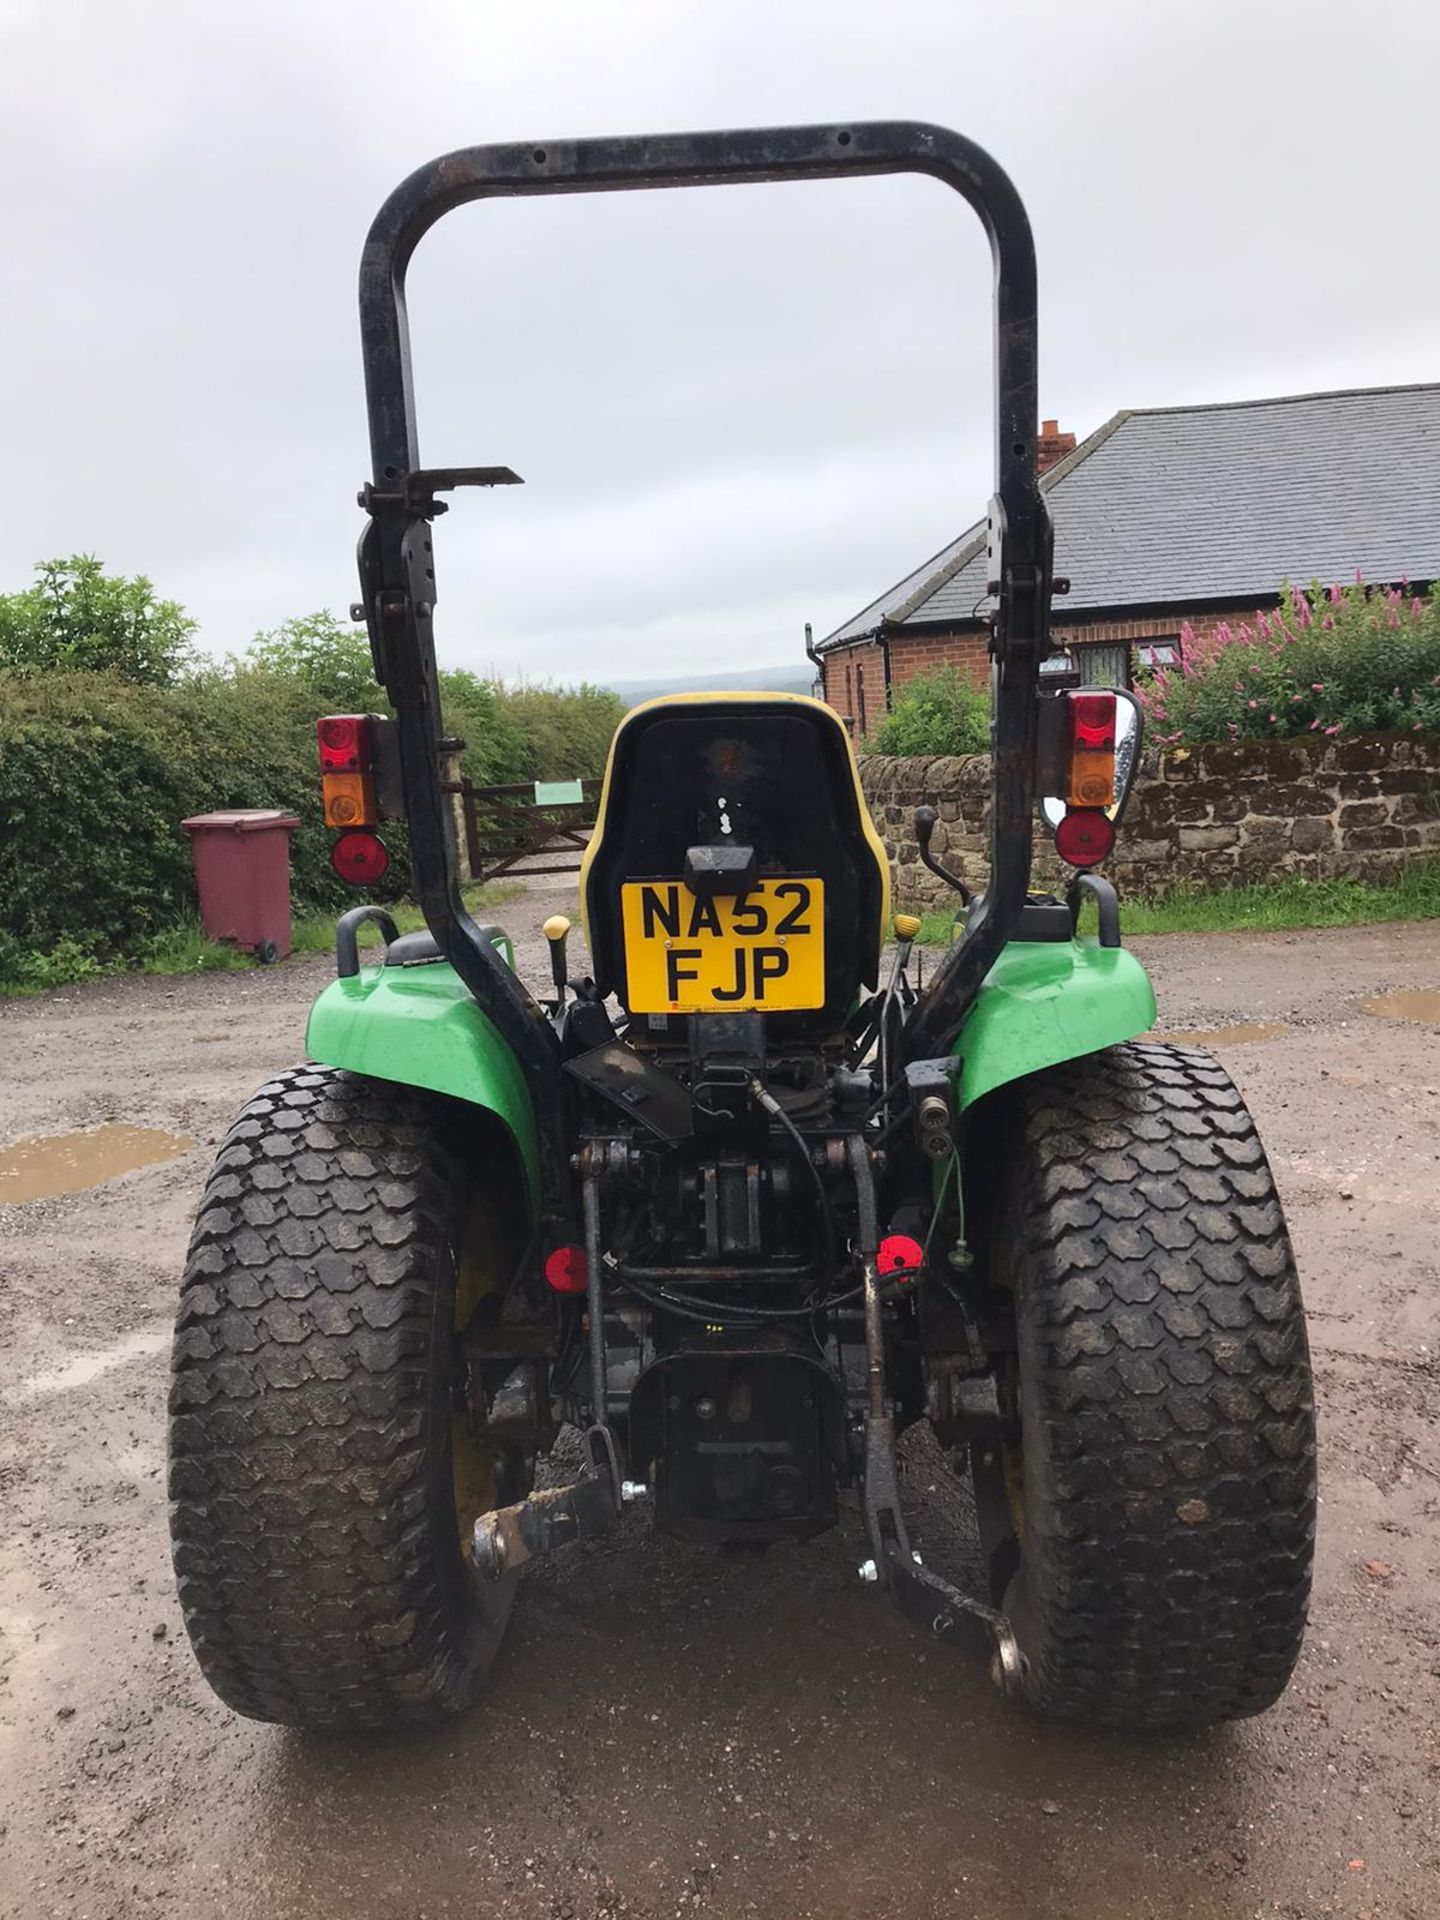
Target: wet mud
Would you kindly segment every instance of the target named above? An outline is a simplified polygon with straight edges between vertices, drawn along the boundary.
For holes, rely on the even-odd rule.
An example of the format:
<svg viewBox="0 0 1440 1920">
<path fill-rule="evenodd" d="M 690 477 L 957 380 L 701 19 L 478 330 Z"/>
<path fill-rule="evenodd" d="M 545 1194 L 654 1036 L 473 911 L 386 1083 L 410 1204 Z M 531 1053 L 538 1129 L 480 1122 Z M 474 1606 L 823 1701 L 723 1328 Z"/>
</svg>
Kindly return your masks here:
<svg viewBox="0 0 1440 1920">
<path fill-rule="evenodd" d="M 169 1569 L 162 1460 L 167 1333 L 193 1205 L 220 1133 L 258 1080 L 298 1057 L 306 1007 L 327 976 L 321 962 L 189 980 L 116 982 L 0 1007 L 0 1152 L 17 1141 L 115 1126 L 193 1138 L 195 1147 L 78 1190 L 0 1206 L 0 1915 L 6 1920 L 331 1920 L 586 1920 L 598 1915 L 959 1920 L 1308 1920 L 1317 1915 L 1433 1920 L 1440 1900 L 1440 1029 L 1364 1009 L 1436 990 L 1440 925 L 1137 941 L 1172 1030 L 1218 1051 L 1254 1108 L 1287 1205 L 1307 1296 L 1321 1407 L 1321 1528 L 1312 1626 L 1295 1684 L 1271 1714 L 1197 1738 L 1124 1740 L 1044 1724 L 999 1699 L 979 1664 L 927 1640 L 856 1579 L 862 1532 L 853 1509 L 826 1539 L 735 1560 L 655 1537 L 637 1517 L 617 1536 L 529 1572 L 484 1704 L 440 1731 L 370 1741 L 306 1738 L 236 1719 L 204 1689 L 184 1638 Z M 962 1564 L 973 1549 L 967 1515 L 919 1449 L 906 1477 L 927 1549 Z M 531 979 L 544 984 L 543 899 L 508 909 Z"/>
<path fill-rule="evenodd" d="M 1289 1030 L 1283 1023 L 1250 1022 L 1205 1029 L 1164 1029 L 1157 1032 L 1157 1037 L 1177 1046 L 1206 1048 L 1213 1050 L 1258 1043 L 1275 1039 Z"/>
<path fill-rule="evenodd" d="M 18 1204 L 94 1187 L 130 1171 L 184 1155 L 197 1144 L 192 1138 L 157 1129 L 109 1123 L 90 1129 L 80 1129 L 44 1137 L 22 1138 L 0 1151 L 0 1204 Z"/>
<path fill-rule="evenodd" d="M 1393 992 L 1375 997 L 1362 1003 L 1362 1009 L 1365 1013 L 1382 1018 L 1403 1020 L 1440 1028 L 1440 988 Z"/>
</svg>

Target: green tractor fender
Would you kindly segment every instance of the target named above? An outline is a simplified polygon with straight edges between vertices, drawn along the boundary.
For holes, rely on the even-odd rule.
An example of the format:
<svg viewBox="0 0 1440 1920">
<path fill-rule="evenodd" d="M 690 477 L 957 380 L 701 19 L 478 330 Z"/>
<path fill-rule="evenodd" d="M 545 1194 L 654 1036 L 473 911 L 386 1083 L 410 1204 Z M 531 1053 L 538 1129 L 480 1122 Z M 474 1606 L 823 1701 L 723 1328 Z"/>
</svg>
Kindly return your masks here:
<svg viewBox="0 0 1440 1920">
<path fill-rule="evenodd" d="M 415 966 L 369 966 L 331 983 L 313 1004 L 307 1028 L 305 1049 L 316 1063 L 451 1096 L 494 1116 L 512 1141 L 526 1177 L 532 1207 L 539 1204 L 539 1184 L 536 1120 L 530 1089 L 510 1048 L 450 964 L 431 960 Z"/>
<path fill-rule="evenodd" d="M 413 967 L 370 967 L 330 983 L 312 1008 L 305 1040 L 309 1058 L 323 1064 L 448 1095 L 494 1115 L 514 1143 L 534 1201 L 538 1192 L 536 1121 L 530 1090 L 509 1047 L 449 964 L 435 962 Z M 986 980 L 951 1050 L 962 1059 L 957 1102 L 964 1111 L 1001 1086 L 1037 1071 L 1142 1035 L 1153 1027 L 1157 1008 L 1148 975 L 1133 954 L 1087 937 L 1065 942 L 1012 942 L 1005 948 Z"/>
<path fill-rule="evenodd" d="M 983 984 L 951 1050 L 962 1059 L 956 1103 L 963 1112 L 1000 1086 L 1035 1072 L 1143 1035 L 1155 1024 L 1156 1003 L 1149 977 L 1137 959 L 1120 946 L 1102 947 L 1093 936 L 1064 941 L 1012 941 L 1002 951 Z"/>
</svg>

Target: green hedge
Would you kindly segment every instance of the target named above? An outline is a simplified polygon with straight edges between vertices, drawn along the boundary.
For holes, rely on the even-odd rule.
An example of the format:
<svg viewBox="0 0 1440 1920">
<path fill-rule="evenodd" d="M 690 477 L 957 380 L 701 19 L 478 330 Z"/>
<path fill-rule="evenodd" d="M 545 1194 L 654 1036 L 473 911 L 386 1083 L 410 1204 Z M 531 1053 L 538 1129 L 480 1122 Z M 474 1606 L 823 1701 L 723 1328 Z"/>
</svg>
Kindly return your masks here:
<svg viewBox="0 0 1440 1920">
<path fill-rule="evenodd" d="M 134 944 L 180 914 L 187 900 L 189 849 L 174 823 L 193 807 L 193 744 L 174 711 L 137 687 L 108 677 L 76 674 L 5 678 L 0 684 L 0 892 L 6 936 L 19 945 L 47 951 L 63 938 L 88 939 L 104 927 L 116 945 Z"/>
<path fill-rule="evenodd" d="M 990 702 L 988 686 L 948 663 L 932 671 L 916 675 L 906 683 L 889 712 L 864 742 L 864 751 L 884 756 L 905 757 L 954 756 L 989 752 L 990 744 Z"/>
<path fill-rule="evenodd" d="M 0 932 L 14 948 L 44 953 L 63 940 L 107 956 L 134 951 L 195 908 L 189 840 L 179 823 L 191 814 L 229 807 L 283 807 L 302 818 L 292 849 L 293 894 L 302 909 L 338 903 L 345 890 L 329 868 L 330 836 L 323 827 L 311 705 L 302 691 L 281 682 L 241 684 L 218 676 L 167 689 L 144 688 L 103 674 L 0 676 Z M 396 883 L 405 884 L 403 848 Z"/>
<path fill-rule="evenodd" d="M 328 864 L 333 835 L 324 827 L 314 725 L 320 713 L 337 710 L 333 691 L 277 666 L 234 661 L 165 687 L 143 686 L 106 673 L 0 673 L 0 979 L 37 980 L 36 961 L 58 953 L 67 962 L 56 977 L 76 972 L 83 957 L 107 960 L 142 954 L 155 937 L 196 911 L 191 852 L 181 821 L 189 815 L 233 807 L 281 807 L 303 823 L 292 839 L 292 895 L 298 911 L 330 910 L 354 901 Z M 479 784 L 598 773 L 621 705 L 613 696 L 593 689 L 507 688 L 462 673 L 442 675 L 448 728 L 467 737 L 466 769 Z M 375 898 L 398 899 L 408 888 L 408 845 L 403 824 L 384 828 L 393 863 Z M 378 688 L 362 706 L 384 708 Z"/>
<path fill-rule="evenodd" d="M 509 685 L 483 678 L 465 669 L 448 669 L 438 675 L 446 731 L 466 741 L 461 770 L 478 786 L 590 777 L 602 773 L 611 736 L 624 712 L 624 704 L 613 692 L 586 684 L 571 688 L 535 683 Z"/>
</svg>

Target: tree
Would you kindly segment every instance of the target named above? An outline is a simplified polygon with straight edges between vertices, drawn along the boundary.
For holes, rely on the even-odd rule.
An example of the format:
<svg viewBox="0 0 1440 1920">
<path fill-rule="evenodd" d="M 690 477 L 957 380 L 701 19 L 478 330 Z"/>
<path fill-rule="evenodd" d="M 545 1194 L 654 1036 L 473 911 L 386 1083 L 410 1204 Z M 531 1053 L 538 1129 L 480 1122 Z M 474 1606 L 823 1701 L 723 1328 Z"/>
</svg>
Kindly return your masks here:
<svg viewBox="0 0 1440 1920">
<path fill-rule="evenodd" d="M 571 689 L 529 684 L 514 688 L 464 668 L 441 668 L 437 675 L 444 732 L 466 741 L 461 769 L 477 786 L 592 775 L 602 770 L 609 741 L 624 707 L 613 693 L 585 685 Z M 365 630 L 347 626 L 326 609 L 291 619 L 256 636 L 245 656 L 231 658 L 223 672 L 240 682 L 252 674 L 300 695 L 305 712 L 390 712 L 388 698 L 376 682 Z"/>
<path fill-rule="evenodd" d="M 107 575 L 100 560 L 88 554 L 37 564 L 38 583 L 18 593 L 0 596 L 0 667 L 24 674 L 59 671 L 111 672 L 138 684 L 172 684 L 188 660 L 195 624 L 177 602 L 156 599 L 151 582 L 143 576 L 128 578 Z"/>
<path fill-rule="evenodd" d="M 867 752 L 888 756 L 940 756 L 984 753 L 990 750 L 990 698 L 986 687 L 948 663 L 929 673 L 916 674 L 904 687 L 892 708 L 863 744 Z"/>
<path fill-rule="evenodd" d="M 461 763 L 463 772 L 478 786 L 514 783 L 536 778 L 534 744 L 511 709 L 506 692 L 497 682 L 462 668 L 440 669 L 438 679 L 444 727 L 447 733 L 467 742 Z"/>
<path fill-rule="evenodd" d="M 279 676 L 299 683 L 315 696 L 317 713 L 387 711 L 388 703 L 376 680 L 365 630 L 340 621 L 328 608 L 287 620 L 277 628 L 257 634 L 243 660 L 232 664 L 242 672 L 247 669 Z"/>
</svg>

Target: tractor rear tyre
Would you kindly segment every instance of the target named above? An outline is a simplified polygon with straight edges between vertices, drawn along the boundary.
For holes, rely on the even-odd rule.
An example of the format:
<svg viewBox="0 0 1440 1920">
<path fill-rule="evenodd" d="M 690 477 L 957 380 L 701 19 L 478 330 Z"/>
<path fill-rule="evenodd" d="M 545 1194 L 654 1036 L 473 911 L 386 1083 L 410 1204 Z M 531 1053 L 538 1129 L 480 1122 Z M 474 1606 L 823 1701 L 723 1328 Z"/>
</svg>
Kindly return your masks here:
<svg viewBox="0 0 1440 1920">
<path fill-rule="evenodd" d="M 1065 1718 L 1132 1729 L 1190 1727 L 1258 1713 L 1285 1689 L 1299 1652 L 1308 1605 L 1316 1507 L 1314 1403 L 1305 1325 L 1291 1245 L 1267 1160 L 1242 1099 L 1222 1067 L 1205 1052 L 1139 1042 L 1080 1059 L 1019 1084 L 1008 1108 L 993 1232 L 996 1276 L 1013 1294 L 1017 1343 L 1010 1401 L 1019 1414 L 1019 1448 L 976 1451 L 977 1509 L 1024 1659 L 1024 1692 L 1038 1709 Z"/>
<path fill-rule="evenodd" d="M 197 1217 L 181 1296 L 170 1407 L 170 1493 L 174 1555 L 185 1622 L 203 1674 L 225 1703 L 248 1717 L 299 1727 L 374 1728 L 429 1722 L 466 1706 L 500 1642 L 515 1583 L 480 1584 L 462 1552 L 477 1513 L 495 1502 L 498 1475 L 514 1499 L 530 1463 L 480 1451 L 466 1410 L 458 1333 L 482 1297 L 504 1284 L 521 1181 L 512 1161 L 453 1104 L 399 1086 L 322 1068 L 295 1068 L 257 1092 L 224 1141 Z"/>
</svg>

